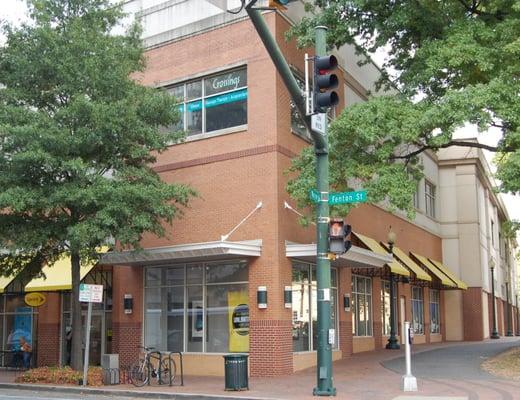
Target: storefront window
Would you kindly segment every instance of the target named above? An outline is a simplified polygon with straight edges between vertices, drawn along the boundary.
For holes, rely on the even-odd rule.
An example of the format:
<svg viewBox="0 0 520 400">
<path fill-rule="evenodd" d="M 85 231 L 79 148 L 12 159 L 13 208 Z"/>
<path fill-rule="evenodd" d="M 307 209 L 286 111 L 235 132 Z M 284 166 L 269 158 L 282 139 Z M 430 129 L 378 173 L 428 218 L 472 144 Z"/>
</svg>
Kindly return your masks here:
<svg viewBox="0 0 520 400">
<path fill-rule="evenodd" d="M 293 264 L 292 273 L 292 324 L 293 352 L 317 350 L 317 301 L 316 270 L 316 266 L 306 263 L 297 262 Z M 335 329 L 336 338 L 333 348 L 338 348 L 337 315 L 337 283 L 336 270 L 332 268 L 331 275 L 331 328 Z M 313 281 L 308 280 L 312 276 Z"/>
<path fill-rule="evenodd" d="M 412 319 L 413 329 L 414 333 L 419 334 L 424 334 L 424 325 L 423 302 L 423 289 L 419 287 L 412 287 Z"/>
<path fill-rule="evenodd" d="M 145 344 L 166 351 L 211 352 L 249 352 L 249 305 L 247 281 L 248 277 L 247 265 L 243 262 L 211 263 L 180 265 L 164 267 L 149 267 L 146 271 L 146 277 L 151 276 L 156 277 L 149 282 L 153 285 L 145 288 Z"/>
<path fill-rule="evenodd" d="M 439 334 L 440 332 L 440 294 L 439 290 L 430 289 L 430 333 Z"/>
<path fill-rule="evenodd" d="M 172 130 L 186 130 L 188 137 L 202 133 L 212 132 L 229 128 L 242 126 L 247 124 L 247 100 L 248 96 L 247 83 L 247 68 L 241 68 L 181 84 L 169 88 L 168 92 L 179 100 L 178 110 L 180 114 L 181 120 Z"/>
<path fill-rule="evenodd" d="M 391 305 L 390 296 L 390 281 L 382 281 L 382 289 L 381 294 L 382 298 L 381 302 L 382 314 L 382 324 L 383 330 L 382 334 L 388 336 L 390 335 L 391 327 L 390 309 Z M 397 286 L 395 281 L 394 284 L 394 315 L 397 320 Z"/>
<path fill-rule="evenodd" d="M 371 278 L 353 275 L 352 278 L 352 307 L 353 311 L 352 315 L 353 321 L 353 332 L 354 336 L 372 336 L 372 283 Z"/>
</svg>

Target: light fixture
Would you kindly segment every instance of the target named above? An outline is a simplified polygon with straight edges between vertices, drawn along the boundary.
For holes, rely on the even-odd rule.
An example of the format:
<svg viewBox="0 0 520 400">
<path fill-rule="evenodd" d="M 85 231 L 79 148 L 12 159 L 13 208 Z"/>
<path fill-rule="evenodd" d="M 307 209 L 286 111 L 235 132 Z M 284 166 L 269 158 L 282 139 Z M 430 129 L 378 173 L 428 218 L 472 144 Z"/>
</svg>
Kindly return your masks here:
<svg viewBox="0 0 520 400">
<path fill-rule="evenodd" d="M 257 291 L 257 305 L 259 309 L 266 309 L 267 307 L 267 287 L 265 286 L 258 286 Z"/>
<path fill-rule="evenodd" d="M 292 308 L 292 287 L 290 286 L 285 286 L 284 289 L 284 304 L 285 308 Z"/>
</svg>

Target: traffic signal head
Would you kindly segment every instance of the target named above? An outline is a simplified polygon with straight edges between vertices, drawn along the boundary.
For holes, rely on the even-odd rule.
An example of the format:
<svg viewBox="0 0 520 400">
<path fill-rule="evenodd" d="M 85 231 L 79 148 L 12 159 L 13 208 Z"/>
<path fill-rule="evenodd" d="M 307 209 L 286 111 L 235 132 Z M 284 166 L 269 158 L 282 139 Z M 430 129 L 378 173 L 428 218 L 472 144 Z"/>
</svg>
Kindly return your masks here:
<svg viewBox="0 0 520 400">
<path fill-rule="evenodd" d="M 350 235 L 351 231 L 351 226 L 347 224 L 346 225 L 342 219 L 331 219 L 329 223 L 329 252 L 339 255 L 343 254 L 349 250 L 351 246 L 350 240 L 345 239 Z"/>
<path fill-rule="evenodd" d="M 337 88 L 339 81 L 337 75 L 330 72 L 336 69 L 338 64 L 337 59 L 334 55 L 328 55 L 326 56 L 319 56 L 315 57 L 314 68 L 314 112 L 324 112 L 324 109 L 337 105 L 339 101 L 339 95 L 331 89 Z"/>
</svg>

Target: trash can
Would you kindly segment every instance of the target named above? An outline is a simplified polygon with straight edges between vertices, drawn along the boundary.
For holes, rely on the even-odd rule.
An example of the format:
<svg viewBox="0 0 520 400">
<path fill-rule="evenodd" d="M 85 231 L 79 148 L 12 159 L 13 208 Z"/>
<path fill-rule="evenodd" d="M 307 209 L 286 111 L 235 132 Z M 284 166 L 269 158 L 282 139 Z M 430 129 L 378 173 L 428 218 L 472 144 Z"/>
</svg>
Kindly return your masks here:
<svg viewBox="0 0 520 400">
<path fill-rule="evenodd" d="M 228 354 L 223 356 L 225 364 L 225 390 L 236 390 L 248 390 L 248 354 Z"/>
</svg>

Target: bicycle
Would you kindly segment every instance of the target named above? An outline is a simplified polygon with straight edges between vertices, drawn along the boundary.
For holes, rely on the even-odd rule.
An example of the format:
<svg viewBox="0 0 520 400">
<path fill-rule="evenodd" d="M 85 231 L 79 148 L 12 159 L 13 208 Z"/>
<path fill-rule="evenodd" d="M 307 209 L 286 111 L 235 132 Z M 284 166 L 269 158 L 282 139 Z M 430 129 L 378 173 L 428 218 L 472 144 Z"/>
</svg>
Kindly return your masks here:
<svg viewBox="0 0 520 400">
<path fill-rule="evenodd" d="M 130 378 L 133 385 L 137 387 L 141 387 L 151 382 L 152 377 L 156 379 L 159 385 L 174 381 L 176 369 L 175 361 L 169 356 L 163 358 L 160 352 L 154 351 L 155 347 L 146 347 L 141 346 L 137 347 L 145 350 L 144 357 L 132 365 L 130 372 Z M 156 359 L 156 363 L 152 362 Z"/>
</svg>

